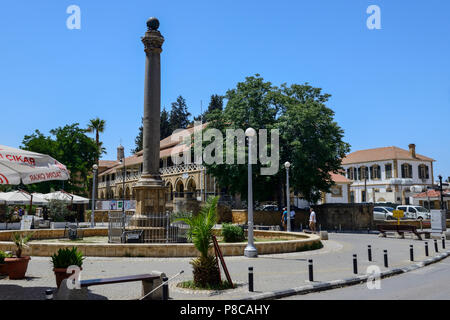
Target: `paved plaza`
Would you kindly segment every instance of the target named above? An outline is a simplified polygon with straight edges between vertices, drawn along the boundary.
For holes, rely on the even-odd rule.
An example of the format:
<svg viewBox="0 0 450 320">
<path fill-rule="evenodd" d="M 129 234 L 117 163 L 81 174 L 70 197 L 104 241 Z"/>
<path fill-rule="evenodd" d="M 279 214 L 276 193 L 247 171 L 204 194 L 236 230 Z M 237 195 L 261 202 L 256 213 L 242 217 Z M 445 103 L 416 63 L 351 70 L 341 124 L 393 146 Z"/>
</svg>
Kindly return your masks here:
<svg viewBox="0 0 450 320">
<path fill-rule="evenodd" d="M 212 292 L 194 291 L 177 288 L 175 284 L 180 281 L 192 279 L 191 258 L 117 258 L 87 257 L 83 264 L 82 279 L 105 278 L 109 277 L 148 273 L 152 271 L 161 271 L 166 273 L 169 279 L 183 269 L 185 273 L 176 278 L 170 286 L 170 298 L 188 300 L 217 299 L 241 299 L 272 291 L 284 290 L 308 284 L 308 259 L 313 259 L 314 265 L 314 280 L 318 282 L 345 279 L 353 277 L 353 253 L 358 255 L 358 274 L 365 274 L 367 267 L 371 265 L 378 265 L 382 271 L 386 270 L 383 263 L 383 250 L 387 249 L 389 253 L 389 269 L 401 267 L 410 265 L 409 247 L 413 243 L 415 251 L 415 261 L 421 261 L 426 259 L 424 250 L 425 242 L 411 239 L 381 238 L 373 234 L 354 234 L 330 233 L 328 241 L 323 241 L 325 247 L 315 251 L 267 255 L 262 255 L 254 259 L 243 257 L 224 257 L 233 281 L 238 285 L 237 289 L 219 292 Z M 6 278 L 0 279 L 0 300 L 13 299 L 45 299 L 44 293 L 46 289 L 52 289 L 56 287 L 49 257 L 31 257 L 26 280 L 10 280 Z M 121 300 L 136 299 L 140 298 L 141 286 L 139 282 L 91 287 L 90 299 L 116 299 Z M 248 270 L 250 266 L 254 266 L 254 292 L 248 292 Z M 372 245 L 373 262 L 368 262 L 367 245 Z M 428 239 L 430 258 L 435 255 L 433 241 Z M 442 245 L 439 240 L 439 249 L 442 253 Z"/>
</svg>

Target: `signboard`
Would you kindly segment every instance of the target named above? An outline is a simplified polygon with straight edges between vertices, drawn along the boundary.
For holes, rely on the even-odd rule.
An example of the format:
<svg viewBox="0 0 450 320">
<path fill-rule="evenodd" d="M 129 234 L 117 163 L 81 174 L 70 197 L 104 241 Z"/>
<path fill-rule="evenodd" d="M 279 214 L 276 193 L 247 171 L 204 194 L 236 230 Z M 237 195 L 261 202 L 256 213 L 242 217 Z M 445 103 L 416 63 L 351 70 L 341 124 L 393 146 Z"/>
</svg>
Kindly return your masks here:
<svg viewBox="0 0 450 320">
<path fill-rule="evenodd" d="M 20 229 L 23 230 L 30 230 L 33 220 L 33 216 L 24 215 L 26 216 L 22 216 L 21 220 Z"/>
<path fill-rule="evenodd" d="M 394 210 L 393 213 L 393 217 L 399 219 L 404 217 L 404 211 L 402 210 Z"/>
<path fill-rule="evenodd" d="M 400 219 L 404 217 L 404 211 L 402 210 L 394 210 L 393 212 L 393 216 L 395 219 L 396 217 L 398 221 L 398 225 L 400 225 Z"/>
<path fill-rule="evenodd" d="M 432 233 L 439 233 L 439 234 L 446 231 L 446 211 L 444 210 L 431 210 L 431 223 Z"/>
</svg>

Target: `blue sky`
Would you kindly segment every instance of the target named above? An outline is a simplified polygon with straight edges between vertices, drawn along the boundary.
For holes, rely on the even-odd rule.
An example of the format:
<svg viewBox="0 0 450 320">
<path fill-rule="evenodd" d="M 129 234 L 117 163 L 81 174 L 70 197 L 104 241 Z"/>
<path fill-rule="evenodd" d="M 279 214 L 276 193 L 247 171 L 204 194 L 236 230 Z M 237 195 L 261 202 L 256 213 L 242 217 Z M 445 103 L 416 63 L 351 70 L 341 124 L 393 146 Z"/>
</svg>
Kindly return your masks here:
<svg viewBox="0 0 450 320">
<path fill-rule="evenodd" d="M 336 120 L 345 131 L 345 139 L 354 150 L 395 145 L 407 149 L 409 143 L 417 144 L 417 152 L 436 159 L 435 175 L 450 176 L 450 150 L 448 140 L 450 109 L 450 2 L 446 0 L 412 1 L 351 0 L 345 1 L 326 0 L 314 1 L 295 0 L 171 1 L 148 1 L 56 0 L 24 1 L 3 1 L 0 5 L 0 107 L 2 124 L 0 128 L 1 144 L 18 147 L 24 136 L 38 129 L 47 134 L 50 129 L 78 121 L 83 127 L 95 116 L 106 120 L 106 131 L 101 137 L 108 152 L 104 159 L 115 158 L 117 145 L 122 141 L 127 153 L 133 148 L 143 109 L 143 92 L 145 56 L 140 38 L 146 31 L 145 21 L 151 16 L 158 17 L 165 40 L 162 56 L 162 106 L 169 107 L 180 93 L 186 98 L 190 112 L 196 116 L 200 111 L 200 100 L 206 107 L 211 94 L 223 94 L 246 77 L 258 73 L 276 85 L 308 82 L 333 95 L 328 105 L 336 112 Z M 67 7 L 74 4 L 81 8 L 81 30 L 70 30 L 66 27 Z M 366 26 L 368 5 L 378 5 L 381 9 L 381 30 L 369 30 Z"/>
</svg>

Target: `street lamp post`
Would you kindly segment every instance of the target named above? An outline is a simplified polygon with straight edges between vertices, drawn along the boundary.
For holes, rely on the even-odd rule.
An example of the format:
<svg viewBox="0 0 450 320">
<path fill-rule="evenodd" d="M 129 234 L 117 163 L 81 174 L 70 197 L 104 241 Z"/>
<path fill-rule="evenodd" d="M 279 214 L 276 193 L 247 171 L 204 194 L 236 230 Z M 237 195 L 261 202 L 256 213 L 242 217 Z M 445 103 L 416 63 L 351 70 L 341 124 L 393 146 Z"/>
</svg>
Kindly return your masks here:
<svg viewBox="0 0 450 320">
<path fill-rule="evenodd" d="M 126 177 L 125 172 L 126 167 L 125 166 L 125 158 L 122 158 L 120 161 L 121 164 L 123 164 L 122 185 L 122 215 L 123 225 L 122 223 L 123 233 L 125 230 L 125 223 L 126 219 L 125 212 L 125 181 Z M 124 239 L 121 240 L 124 241 Z"/>
<path fill-rule="evenodd" d="M 442 183 L 442 179 L 443 179 L 441 175 L 438 176 L 440 183 L 440 187 L 439 185 L 440 192 L 441 208 L 441 210 L 444 210 L 445 209 L 444 202 L 443 187 Z"/>
<path fill-rule="evenodd" d="M 99 165 L 95 164 L 93 166 L 93 179 L 92 196 L 91 215 L 91 228 L 94 228 L 95 226 L 95 195 L 96 177 L 98 166 Z"/>
<path fill-rule="evenodd" d="M 257 250 L 254 245 L 253 228 L 253 202 L 252 179 L 252 153 L 251 155 L 252 147 L 252 140 L 256 135 L 256 131 L 252 128 L 248 128 L 245 132 L 245 134 L 248 138 L 248 243 L 244 251 L 244 255 L 247 257 L 257 257 Z"/>
<path fill-rule="evenodd" d="M 287 218 L 286 216 L 287 222 L 287 231 L 290 232 L 291 232 L 291 228 L 290 205 L 290 197 L 289 178 L 289 169 L 291 165 L 290 162 L 286 162 L 284 165 L 286 169 L 286 188 L 287 206 Z"/>
</svg>

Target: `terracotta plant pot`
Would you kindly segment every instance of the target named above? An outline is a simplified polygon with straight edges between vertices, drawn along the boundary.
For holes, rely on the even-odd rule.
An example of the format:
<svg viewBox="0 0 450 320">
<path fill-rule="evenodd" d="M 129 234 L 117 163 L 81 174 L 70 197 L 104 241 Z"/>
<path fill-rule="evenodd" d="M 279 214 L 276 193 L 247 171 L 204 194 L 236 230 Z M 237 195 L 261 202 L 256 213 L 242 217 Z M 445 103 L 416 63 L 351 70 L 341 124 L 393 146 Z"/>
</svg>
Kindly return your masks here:
<svg viewBox="0 0 450 320">
<path fill-rule="evenodd" d="M 7 275 L 8 273 L 7 268 L 7 264 L 5 263 L 1 264 L 0 265 L 0 275 Z"/>
<path fill-rule="evenodd" d="M 31 259 L 28 255 L 20 258 L 5 258 L 6 267 L 8 272 L 9 278 L 10 279 L 14 280 L 19 279 L 24 279 L 27 269 L 30 258 Z"/>
<path fill-rule="evenodd" d="M 59 288 L 63 280 L 69 278 L 73 273 L 71 274 L 67 273 L 67 268 L 53 268 L 53 270 L 55 274 L 57 288 Z M 82 270 L 82 268 L 79 269 Z"/>
</svg>

